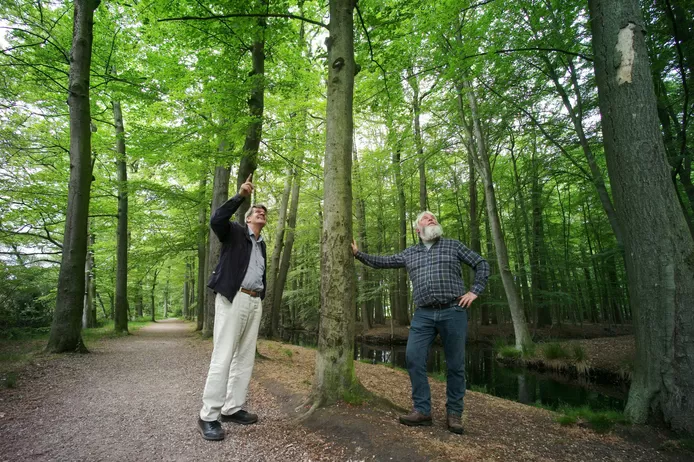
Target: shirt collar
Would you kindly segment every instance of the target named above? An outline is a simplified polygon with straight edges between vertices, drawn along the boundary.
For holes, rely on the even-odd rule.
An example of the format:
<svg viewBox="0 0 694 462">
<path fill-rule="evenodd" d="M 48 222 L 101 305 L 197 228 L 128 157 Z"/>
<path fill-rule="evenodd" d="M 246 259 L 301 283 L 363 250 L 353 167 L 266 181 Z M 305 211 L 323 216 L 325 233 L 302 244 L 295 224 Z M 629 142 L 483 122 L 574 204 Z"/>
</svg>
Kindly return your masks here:
<svg viewBox="0 0 694 462">
<path fill-rule="evenodd" d="M 247 227 L 249 235 L 250 236 L 254 238 L 255 236 L 255 235 L 252 230 L 248 225 Z M 256 242 L 262 242 L 263 240 L 263 238 L 261 234 L 256 240 Z"/>
</svg>

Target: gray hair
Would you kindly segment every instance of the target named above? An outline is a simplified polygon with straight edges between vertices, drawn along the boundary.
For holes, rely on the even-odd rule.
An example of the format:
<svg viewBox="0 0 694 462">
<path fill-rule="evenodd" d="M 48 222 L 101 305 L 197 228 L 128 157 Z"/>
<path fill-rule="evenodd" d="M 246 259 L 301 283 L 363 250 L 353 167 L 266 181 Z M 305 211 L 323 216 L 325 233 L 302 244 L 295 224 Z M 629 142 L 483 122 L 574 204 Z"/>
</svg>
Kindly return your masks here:
<svg viewBox="0 0 694 462">
<path fill-rule="evenodd" d="M 250 216 L 253 213 L 254 209 L 263 209 L 267 215 L 267 209 L 265 205 L 261 204 L 253 204 L 246 212 L 244 216 L 244 221 L 246 221 Z"/>
<path fill-rule="evenodd" d="M 425 210 L 418 214 L 414 223 L 414 224 L 415 229 L 420 229 L 419 227 L 419 223 L 422 218 L 426 215 L 430 215 L 436 219 L 436 215 L 431 212 L 427 210 Z"/>
</svg>

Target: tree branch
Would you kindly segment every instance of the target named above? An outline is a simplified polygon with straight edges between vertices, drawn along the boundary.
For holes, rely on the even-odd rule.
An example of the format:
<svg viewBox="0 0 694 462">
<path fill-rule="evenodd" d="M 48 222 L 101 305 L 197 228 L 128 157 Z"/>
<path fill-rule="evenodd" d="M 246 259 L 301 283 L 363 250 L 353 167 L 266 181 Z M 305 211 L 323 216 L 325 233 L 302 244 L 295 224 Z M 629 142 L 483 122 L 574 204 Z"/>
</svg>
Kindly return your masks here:
<svg viewBox="0 0 694 462">
<path fill-rule="evenodd" d="M 254 13 L 242 14 L 215 15 L 207 17 L 189 16 L 157 19 L 158 22 L 178 21 L 201 20 L 199 21 L 212 20 L 216 20 L 239 17 L 259 18 L 275 18 L 296 19 L 328 29 L 328 26 L 324 23 L 296 15 L 291 14 L 263 13 Z"/>
<path fill-rule="evenodd" d="M 385 90 L 390 100 L 390 96 L 387 83 L 387 76 L 385 70 L 379 62 L 374 59 L 372 44 L 370 38 L 368 31 L 366 27 L 359 7 L 355 1 L 355 8 L 358 14 L 361 24 L 366 36 L 369 48 L 370 56 L 371 61 L 375 63 L 379 67 L 383 74 Z"/>
<path fill-rule="evenodd" d="M 593 58 L 588 56 L 581 53 L 573 52 L 556 48 L 534 47 L 528 47 L 526 48 L 502 49 L 479 53 L 462 57 L 461 59 L 470 59 L 475 57 L 484 56 L 490 54 L 507 54 L 516 52 L 529 51 L 541 51 L 556 52 L 578 57 L 592 63 L 594 61 Z"/>
<path fill-rule="evenodd" d="M 58 247 L 62 249 L 63 248 L 62 244 L 54 240 L 50 235 L 46 236 L 34 233 L 28 232 L 19 232 L 7 230 L 0 230 L 0 232 L 8 234 L 35 237 L 47 240 Z"/>
</svg>

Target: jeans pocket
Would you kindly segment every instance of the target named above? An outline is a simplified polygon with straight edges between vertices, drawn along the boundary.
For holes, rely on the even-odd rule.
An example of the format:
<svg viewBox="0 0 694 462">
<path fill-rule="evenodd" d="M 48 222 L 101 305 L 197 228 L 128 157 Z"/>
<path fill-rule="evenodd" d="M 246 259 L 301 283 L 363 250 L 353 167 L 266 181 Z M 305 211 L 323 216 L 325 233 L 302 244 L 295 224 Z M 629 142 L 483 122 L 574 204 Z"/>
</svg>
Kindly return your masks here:
<svg viewBox="0 0 694 462">
<path fill-rule="evenodd" d="M 454 308 L 455 311 L 458 312 L 465 312 L 466 308 L 458 305 L 457 304 Z"/>
</svg>

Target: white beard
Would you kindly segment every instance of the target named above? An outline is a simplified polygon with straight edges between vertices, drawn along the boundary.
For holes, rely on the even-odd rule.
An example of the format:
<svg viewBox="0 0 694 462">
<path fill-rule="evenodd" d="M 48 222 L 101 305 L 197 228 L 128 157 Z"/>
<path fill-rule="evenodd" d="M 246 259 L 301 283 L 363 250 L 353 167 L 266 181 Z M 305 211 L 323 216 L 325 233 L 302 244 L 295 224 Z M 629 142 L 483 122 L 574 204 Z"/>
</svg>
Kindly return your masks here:
<svg viewBox="0 0 694 462">
<path fill-rule="evenodd" d="M 423 242 L 430 242 L 435 240 L 441 237 L 443 233 L 443 230 L 441 224 L 426 226 L 420 230 L 420 236 Z"/>
</svg>

